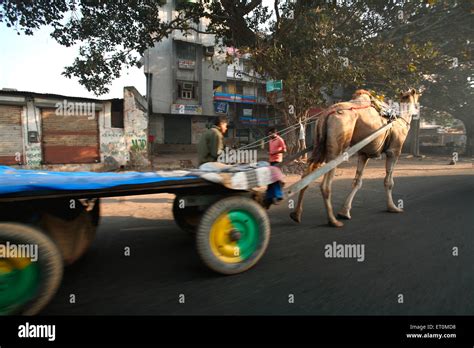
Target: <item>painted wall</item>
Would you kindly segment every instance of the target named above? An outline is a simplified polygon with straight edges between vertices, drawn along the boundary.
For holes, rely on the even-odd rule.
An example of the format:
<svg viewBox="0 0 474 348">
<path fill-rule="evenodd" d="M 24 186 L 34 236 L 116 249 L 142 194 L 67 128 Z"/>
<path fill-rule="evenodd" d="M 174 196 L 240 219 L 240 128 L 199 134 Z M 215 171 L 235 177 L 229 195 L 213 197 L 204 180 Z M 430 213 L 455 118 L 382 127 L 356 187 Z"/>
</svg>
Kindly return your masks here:
<svg viewBox="0 0 474 348">
<path fill-rule="evenodd" d="M 107 168 L 112 169 L 127 165 L 130 160 L 129 152 L 128 152 L 124 134 L 125 134 L 124 129 L 120 128 L 111 128 L 111 102 L 106 102 L 104 108 L 99 117 L 100 141 L 100 145 L 101 163 Z"/>
<path fill-rule="evenodd" d="M 149 123 L 146 108 L 146 101 L 134 87 L 124 87 L 124 130 L 125 140 L 130 157 L 130 164 L 134 166 L 145 166 L 149 165 L 148 154 L 148 127 Z"/>
</svg>

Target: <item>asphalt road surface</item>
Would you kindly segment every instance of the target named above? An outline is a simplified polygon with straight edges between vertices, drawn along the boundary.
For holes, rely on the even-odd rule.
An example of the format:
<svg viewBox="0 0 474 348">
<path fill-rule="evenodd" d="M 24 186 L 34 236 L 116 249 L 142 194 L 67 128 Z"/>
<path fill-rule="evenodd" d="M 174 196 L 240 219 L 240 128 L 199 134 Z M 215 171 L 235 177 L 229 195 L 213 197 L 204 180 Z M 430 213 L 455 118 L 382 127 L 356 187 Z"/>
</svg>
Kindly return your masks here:
<svg viewBox="0 0 474 348">
<path fill-rule="evenodd" d="M 328 227 L 319 188 L 312 186 L 306 197 L 302 224 L 290 221 L 286 204 L 272 208 L 269 213 L 272 226 L 272 235 L 266 254 L 254 268 L 242 274 L 231 276 L 216 275 L 203 266 L 195 250 L 192 238 L 177 228 L 172 219 L 156 220 L 127 217 L 104 217 L 93 247 L 81 261 L 67 268 L 60 290 L 42 314 L 87 315 L 206 315 L 244 315 L 249 314 L 274 315 L 474 315 L 474 177 L 471 172 L 461 171 L 454 175 L 397 177 L 393 200 L 403 199 L 404 214 L 385 213 L 385 198 L 382 178 L 366 179 L 354 202 L 351 219 L 340 229 Z M 365 260 L 325 258 L 325 245 L 334 243 L 364 244 Z M 345 178 L 334 181 L 334 205 L 337 210 L 350 189 L 351 180 Z M 124 257 L 124 249 L 127 245 L 132 253 Z M 185 303 L 179 303 L 179 294 L 185 294 Z M 71 293 L 75 295 L 76 303 L 69 303 Z M 294 295 L 294 303 L 289 303 L 289 294 Z"/>
</svg>

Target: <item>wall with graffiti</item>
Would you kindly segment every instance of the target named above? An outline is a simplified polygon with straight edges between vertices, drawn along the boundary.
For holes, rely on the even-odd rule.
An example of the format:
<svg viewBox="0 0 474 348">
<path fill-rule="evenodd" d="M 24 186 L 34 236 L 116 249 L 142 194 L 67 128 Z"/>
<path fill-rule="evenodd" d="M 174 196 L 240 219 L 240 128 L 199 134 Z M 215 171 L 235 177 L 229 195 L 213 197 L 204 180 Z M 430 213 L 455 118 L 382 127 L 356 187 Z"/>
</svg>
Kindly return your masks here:
<svg viewBox="0 0 474 348">
<path fill-rule="evenodd" d="M 125 139 L 130 157 L 130 166 L 137 167 L 145 167 L 149 165 L 148 152 L 148 131 L 149 123 L 147 113 L 147 107 L 145 98 L 133 87 L 124 87 L 124 123 Z"/>
</svg>

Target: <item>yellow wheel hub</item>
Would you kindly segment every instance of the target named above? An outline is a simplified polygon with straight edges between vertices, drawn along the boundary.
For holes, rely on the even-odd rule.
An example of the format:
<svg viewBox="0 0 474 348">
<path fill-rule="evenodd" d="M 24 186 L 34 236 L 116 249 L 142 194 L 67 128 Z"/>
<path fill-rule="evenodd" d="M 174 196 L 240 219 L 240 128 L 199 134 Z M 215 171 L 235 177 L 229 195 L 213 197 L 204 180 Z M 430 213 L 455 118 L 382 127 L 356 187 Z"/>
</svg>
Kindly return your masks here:
<svg viewBox="0 0 474 348">
<path fill-rule="evenodd" d="M 217 218 L 212 226 L 210 233 L 210 245 L 214 255 L 224 262 L 229 263 L 237 263 L 242 261 L 239 248 L 237 242 L 231 239 L 231 232 L 233 231 L 233 227 L 230 219 L 227 213 L 223 213 Z"/>
<path fill-rule="evenodd" d="M 236 263 L 244 261 L 253 256 L 258 249 L 259 245 L 259 226 L 256 220 L 250 212 L 240 209 L 233 209 L 222 214 L 217 218 L 212 226 L 210 233 L 210 244 L 213 254 L 220 260 L 226 263 Z"/>
</svg>

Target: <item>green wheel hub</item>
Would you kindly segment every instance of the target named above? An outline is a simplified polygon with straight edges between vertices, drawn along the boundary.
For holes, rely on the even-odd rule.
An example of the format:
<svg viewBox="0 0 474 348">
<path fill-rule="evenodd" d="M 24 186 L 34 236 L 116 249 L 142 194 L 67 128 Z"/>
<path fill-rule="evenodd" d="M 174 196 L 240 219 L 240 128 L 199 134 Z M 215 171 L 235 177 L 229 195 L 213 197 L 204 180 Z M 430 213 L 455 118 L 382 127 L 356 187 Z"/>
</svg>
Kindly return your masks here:
<svg viewBox="0 0 474 348">
<path fill-rule="evenodd" d="M 39 267 L 37 263 L 20 259 L 15 260 L 11 259 L 0 259 L 0 315 L 4 315 L 14 313 L 16 309 L 21 307 L 34 298 L 37 291 L 39 280 Z"/>
<path fill-rule="evenodd" d="M 252 256 L 258 247 L 259 239 L 259 228 L 258 224 L 253 215 L 246 211 L 240 210 L 233 210 L 228 213 L 229 219 L 233 228 L 234 228 L 237 233 L 235 233 L 236 242 L 240 252 L 240 257 L 245 260 Z"/>
</svg>

